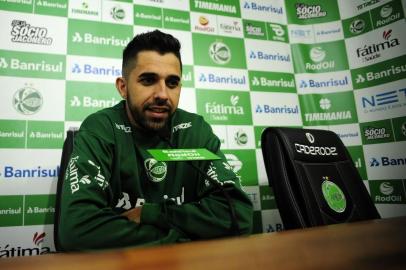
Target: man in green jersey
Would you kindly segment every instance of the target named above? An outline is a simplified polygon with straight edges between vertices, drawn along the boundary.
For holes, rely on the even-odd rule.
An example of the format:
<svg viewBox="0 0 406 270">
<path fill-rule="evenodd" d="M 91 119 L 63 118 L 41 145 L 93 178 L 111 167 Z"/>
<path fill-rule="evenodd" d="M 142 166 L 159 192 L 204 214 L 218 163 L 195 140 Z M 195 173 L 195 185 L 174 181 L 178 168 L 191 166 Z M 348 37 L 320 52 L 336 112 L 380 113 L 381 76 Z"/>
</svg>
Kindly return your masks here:
<svg viewBox="0 0 406 270">
<path fill-rule="evenodd" d="M 62 188 L 58 235 L 58 240 L 61 249 L 67 251 L 112 248 L 118 247 L 162 244 L 230 236 L 250 234 L 252 229 L 252 204 L 242 189 L 239 181 L 220 149 L 220 141 L 213 133 L 209 124 L 200 116 L 177 108 L 181 89 L 182 66 L 179 41 L 171 35 L 156 30 L 138 35 L 128 44 L 123 53 L 122 77 L 117 78 L 116 87 L 124 100 L 113 107 L 99 111 L 87 117 L 82 124 L 75 138 L 73 153 L 68 164 Z M 147 149 L 190 149 L 205 148 L 219 156 L 222 159 L 193 161 L 157 161 Z"/>
</svg>

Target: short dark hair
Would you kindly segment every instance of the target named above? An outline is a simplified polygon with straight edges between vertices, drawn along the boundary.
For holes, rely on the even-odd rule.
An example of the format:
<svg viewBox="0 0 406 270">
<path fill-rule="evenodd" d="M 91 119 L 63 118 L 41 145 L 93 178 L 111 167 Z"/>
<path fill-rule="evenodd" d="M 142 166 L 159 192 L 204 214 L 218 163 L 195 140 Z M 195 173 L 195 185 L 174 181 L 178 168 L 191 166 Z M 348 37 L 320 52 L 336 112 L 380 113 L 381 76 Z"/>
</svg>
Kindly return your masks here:
<svg viewBox="0 0 406 270">
<path fill-rule="evenodd" d="M 136 64 L 136 59 L 139 52 L 144 51 L 156 51 L 162 55 L 168 53 L 173 53 L 178 59 L 180 63 L 180 67 L 182 72 L 182 64 L 180 52 L 181 45 L 178 39 L 169 34 L 162 32 L 158 30 L 153 31 L 139 34 L 134 37 L 132 41 L 131 40 L 123 51 L 122 73 L 125 78 L 128 78 L 129 74 Z"/>
</svg>

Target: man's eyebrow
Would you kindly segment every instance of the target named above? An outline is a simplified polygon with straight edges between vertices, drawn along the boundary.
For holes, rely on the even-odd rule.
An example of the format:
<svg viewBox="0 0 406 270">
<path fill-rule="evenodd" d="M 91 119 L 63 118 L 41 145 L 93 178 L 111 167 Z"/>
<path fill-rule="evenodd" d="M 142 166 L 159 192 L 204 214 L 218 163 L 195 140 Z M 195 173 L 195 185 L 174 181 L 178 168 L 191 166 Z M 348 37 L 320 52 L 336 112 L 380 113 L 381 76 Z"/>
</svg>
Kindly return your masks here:
<svg viewBox="0 0 406 270">
<path fill-rule="evenodd" d="M 137 77 L 152 77 L 159 76 L 155 73 L 151 72 L 144 72 L 146 73 L 142 73 Z"/>
<path fill-rule="evenodd" d="M 182 79 L 177 75 L 170 75 L 166 78 L 169 79 L 175 79 L 179 81 Z"/>
</svg>

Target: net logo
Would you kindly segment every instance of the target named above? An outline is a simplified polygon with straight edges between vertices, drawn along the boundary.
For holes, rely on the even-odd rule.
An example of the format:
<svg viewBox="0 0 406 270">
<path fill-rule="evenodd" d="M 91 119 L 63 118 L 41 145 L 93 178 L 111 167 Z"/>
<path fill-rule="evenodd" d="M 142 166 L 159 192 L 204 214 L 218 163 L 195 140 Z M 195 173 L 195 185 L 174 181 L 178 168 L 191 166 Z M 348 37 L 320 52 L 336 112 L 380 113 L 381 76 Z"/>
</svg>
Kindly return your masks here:
<svg viewBox="0 0 406 270">
<path fill-rule="evenodd" d="M 98 99 L 88 96 L 84 96 L 81 98 L 75 95 L 70 101 L 70 107 L 74 107 L 93 108 L 106 108 L 111 107 L 119 103 L 119 100 L 118 100 L 113 97 L 110 99 Z"/>
<path fill-rule="evenodd" d="M 100 76 L 121 76 L 122 73 L 121 68 L 116 68 L 115 66 L 107 67 L 101 67 L 95 66 L 91 64 L 83 64 L 83 65 L 76 63 L 74 63 L 72 68 L 71 71 L 73 74 L 79 74 L 83 73 L 84 74 L 88 74 Z"/>
<path fill-rule="evenodd" d="M 207 102 L 205 105 L 205 112 L 213 117 L 214 120 L 228 120 L 227 115 L 244 115 L 244 108 L 241 106 L 237 106 L 237 105 L 239 101 L 239 96 L 233 94 L 230 98 L 231 107 L 230 105 L 219 104 L 216 102 Z"/>
<path fill-rule="evenodd" d="M 354 19 L 356 20 L 352 21 L 349 27 L 350 32 L 354 34 L 358 34 L 362 33 L 365 29 L 365 21 L 361 19 Z"/>
<path fill-rule="evenodd" d="M 310 30 L 298 29 L 294 29 L 290 28 L 290 36 L 293 38 L 308 38 L 312 35 L 312 31 Z"/>
<path fill-rule="evenodd" d="M 11 26 L 12 26 L 11 33 L 12 37 L 11 40 L 12 42 L 25 43 L 41 45 L 46 45 L 48 46 L 52 44 L 53 40 L 52 38 L 47 36 L 48 32 L 47 28 L 41 27 L 32 26 L 25 21 L 13 20 Z"/>
<path fill-rule="evenodd" d="M 319 5 L 309 5 L 302 3 L 297 3 L 296 6 L 296 15 L 298 19 L 311 19 L 315 18 L 324 17 L 327 15 L 327 12 L 321 9 L 323 8 Z"/>
<path fill-rule="evenodd" d="M 254 59 L 270 61 L 274 61 L 291 62 L 290 56 L 289 54 L 285 55 L 279 54 L 281 53 L 274 54 L 270 54 L 260 51 L 255 51 L 251 50 L 249 56 L 250 59 Z"/>
<path fill-rule="evenodd" d="M 317 47 L 313 47 L 309 52 L 309 56 L 313 63 L 306 62 L 305 67 L 308 70 L 318 70 L 329 69 L 334 68 L 335 64 L 335 62 L 331 60 L 329 61 L 322 61 L 326 58 L 327 54 L 325 50 L 322 47 L 318 46 Z"/>
<path fill-rule="evenodd" d="M 235 75 L 225 76 L 218 76 L 212 73 L 206 74 L 202 73 L 199 78 L 199 82 L 205 82 L 223 84 L 243 85 L 247 84 L 246 83 L 246 76 L 239 77 L 233 76 Z"/>
<path fill-rule="evenodd" d="M 345 78 L 339 80 L 337 79 L 331 78 L 328 80 L 321 80 L 319 81 L 311 79 L 307 80 L 301 80 L 301 82 L 299 86 L 299 88 L 305 89 L 308 88 L 325 88 L 330 87 L 345 86 L 349 84 L 348 76 L 343 77 Z"/>
<path fill-rule="evenodd" d="M 118 6 L 115 6 L 111 8 L 110 13 L 111 17 L 115 20 L 118 21 L 123 21 L 125 19 L 126 15 L 125 11 L 122 7 Z"/>
<path fill-rule="evenodd" d="M 265 12 L 283 15 L 283 11 L 282 7 L 276 7 L 272 5 L 269 4 L 269 5 L 260 4 L 255 2 L 245 1 L 243 8 L 249 10 Z"/>
<path fill-rule="evenodd" d="M 46 254 L 51 252 L 51 249 L 48 247 L 43 247 L 42 245 L 44 241 L 46 236 L 46 232 L 40 233 L 36 232 L 33 236 L 32 240 L 33 246 L 31 247 L 21 247 L 23 246 L 12 247 L 11 248 L 9 244 L 7 244 L 3 247 L 0 246 L 0 258 L 20 257 L 21 256 L 34 256 L 39 255 Z"/>
<path fill-rule="evenodd" d="M 62 73 L 63 71 L 63 62 L 58 62 L 60 63 L 54 64 L 48 63 L 44 60 L 38 63 L 34 62 L 28 62 L 15 58 L 10 58 L 8 62 L 7 59 L 1 56 L 0 61 L 0 68 L 5 69 L 9 68 L 9 69 L 13 70 L 30 71 L 48 72 L 57 73 Z"/>
<path fill-rule="evenodd" d="M 394 166 L 402 166 L 406 165 L 406 158 L 392 158 L 385 156 L 378 158 L 373 157 L 371 158 L 369 163 L 370 167 L 378 167 L 383 166 L 381 167 Z"/>
<path fill-rule="evenodd" d="M 197 31 L 201 31 L 209 33 L 213 33 L 215 32 L 215 28 L 210 25 L 210 20 L 206 17 L 202 15 L 203 16 L 199 16 L 198 23 L 199 21 L 199 25 L 195 25 L 194 29 Z"/>
<path fill-rule="evenodd" d="M 84 33 L 83 36 L 78 32 L 74 32 L 76 33 L 72 36 L 72 42 L 75 43 L 81 43 L 97 45 L 115 46 L 120 47 L 125 47 L 130 41 L 130 37 L 129 37 L 125 39 L 121 39 L 117 38 L 113 35 L 109 37 L 96 36 L 91 33 Z"/>
<path fill-rule="evenodd" d="M 391 29 L 383 31 L 382 36 L 384 40 L 383 42 L 369 45 L 365 45 L 356 49 L 356 53 L 357 57 L 362 59 L 365 62 L 378 58 L 381 56 L 381 52 L 386 50 L 400 45 L 399 40 L 396 38 L 390 39 L 392 34 L 392 30 Z"/>
<path fill-rule="evenodd" d="M 406 100 L 406 88 L 405 88 L 397 90 L 389 91 L 381 93 L 366 97 L 367 96 L 363 96 L 361 100 L 362 102 L 362 106 L 364 109 L 369 108 L 373 108 L 369 110 L 371 111 L 370 112 L 381 110 L 391 109 L 403 106 L 401 102 L 401 99 Z M 391 105 L 389 107 L 389 104 L 393 104 Z"/>
<path fill-rule="evenodd" d="M 312 122 L 313 121 L 322 121 L 343 120 L 352 119 L 351 111 L 338 111 L 336 112 L 326 112 L 306 113 L 304 114 L 306 121 Z M 330 99 L 326 98 L 321 98 L 319 101 L 319 105 L 321 110 L 325 111 L 329 110 L 332 106 L 332 103 Z"/>
<path fill-rule="evenodd" d="M 0 176 L 6 180 L 17 179 L 23 179 L 32 178 L 39 179 L 37 178 L 46 179 L 52 178 L 50 179 L 55 180 L 57 179 L 59 172 L 60 168 L 58 165 L 56 168 L 50 169 L 49 168 L 45 169 L 40 166 L 39 166 L 32 168 L 20 168 L 13 166 L 5 165 Z"/>
<path fill-rule="evenodd" d="M 16 91 L 13 98 L 13 107 L 20 113 L 26 115 L 31 115 L 37 113 L 41 108 L 43 103 L 43 99 L 41 93 L 36 89 L 31 86 L 26 86 Z"/>
<path fill-rule="evenodd" d="M 223 65 L 228 63 L 231 59 L 231 51 L 229 47 L 224 43 L 220 42 L 215 42 L 210 45 L 209 50 L 209 55 L 213 62 L 217 64 Z"/>
</svg>

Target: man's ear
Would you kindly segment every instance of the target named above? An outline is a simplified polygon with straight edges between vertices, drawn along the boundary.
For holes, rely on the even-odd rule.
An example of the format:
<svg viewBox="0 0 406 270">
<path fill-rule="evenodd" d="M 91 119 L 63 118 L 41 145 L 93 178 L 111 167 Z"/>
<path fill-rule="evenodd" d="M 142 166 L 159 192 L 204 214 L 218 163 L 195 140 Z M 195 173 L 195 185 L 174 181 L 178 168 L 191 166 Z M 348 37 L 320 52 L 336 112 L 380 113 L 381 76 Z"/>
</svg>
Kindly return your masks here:
<svg viewBox="0 0 406 270">
<path fill-rule="evenodd" d="M 127 83 L 124 77 L 117 77 L 116 80 L 116 88 L 123 99 L 126 99 L 127 97 Z"/>
</svg>

